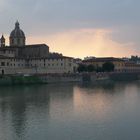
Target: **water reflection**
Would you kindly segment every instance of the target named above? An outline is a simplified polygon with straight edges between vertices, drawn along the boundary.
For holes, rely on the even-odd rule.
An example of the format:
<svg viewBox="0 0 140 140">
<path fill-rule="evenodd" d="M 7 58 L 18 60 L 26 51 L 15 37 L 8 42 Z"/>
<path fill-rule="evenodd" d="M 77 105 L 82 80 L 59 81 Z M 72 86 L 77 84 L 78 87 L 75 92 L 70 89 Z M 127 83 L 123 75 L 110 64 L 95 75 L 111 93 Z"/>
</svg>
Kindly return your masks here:
<svg viewBox="0 0 140 140">
<path fill-rule="evenodd" d="M 105 83 L 101 83 L 89 84 L 80 85 L 80 89 L 79 87 L 75 87 L 74 92 L 74 98 L 75 112 L 78 114 L 85 116 L 90 118 L 90 117 L 94 111 L 94 116 L 96 116 L 98 120 L 99 119 L 103 120 L 104 114 L 106 119 L 107 119 L 105 113 L 108 117 L 108 113 L 114 113 L 117 105 L 118 108 L 122 108 L 123 107 L 122 104 L 119 104 L 120 101 L 126 101 L 125 104 L 127 107 L 130 106 L 134 108 L 135 107 L 134 104 L 136 105 L 136 101 L 139 100 L 140 94 L 139 95 L 140 87 L 140 83 L 138 82 L 126 83 L 128 82 L 122 82 L 118 83 L 114 82 L 109 82 Z"/>
<path fill-rule="evenodd" d="M 36 111 L 36 117 L 38 117 L 38 113 L 44 112 L 48 115 L 45 116 L 49 117 L 49 106 L 50 98 L 49 93 L 46 88 L 40 88 L 40 86 L 24 87 L 23 86 L 19 87 L 15 86 L 16 87 L 8 87 L 7 89 L 3 88 L 1 89 L 0 98 L 0 116 L 1 116 L 3 121 L 6 122 L 9 114 L 10 116 L 9 122 L 11 120 L 10 125 L 13 127 L 14 131 L 12 131 L 16 134 L 11 134 L 15 137 L 16 136 L 19 138 L 25 135 L 24 133 L 27 123 L 28 112 L 30 112 L 35 109 L 34 114 Z M 8 130 L 11 131 L 13 130 Z"/>
<path fill-rule="evenodd" d="M 46 124 L 48 119 L 49 121 L 50 113 L 52 118 L 56 119 L 56 115 L 57 115 L 57 119 L 62 119 L 63 114 L 64 110 L 67 111 L 69 110 L 68 108 L 70 107 L 70 111 L 73 103 L 73 87 L 68 85 L 52 85 L 48 86 L 18 86 L 5 88 L 1 88 L 0 97 L 0 123 L 3 124 L 7 122 L 11 124 L 6 124 L 12 126 L 14 130 L 8 130 L 13 132 L 12 136 L 15 138 L 20 138 L 25 136 L 25 131 L 29 131 L 30 127 L 26 125 L 35 125 L 30 123 L 37 120 L 39 125 L 44 118 L 45 118 L 45 122 Z M 50 110 L 50 105 L 51 107 L 51 113 Z M 10 115 L 10 118 L 7 116 Z M 3 129 L 2 127 L 0 130 Z M 65 104 L 64 106 L 62 105 Z M 7 121 L 8 118 L 8 122 Z"/>
<path fill-rule="evenodd" d="M 47 139 L 56 140 L 64 140 L 68 138 L 75 140 L 81 140 L 106 139 L 129 139 L 129 135 L 128 131 L 135 130 L 136 132 L 139 128 L 139 123 L 138 123 L 140 115 L 140 82 L 136 82 L 128 83 L 124 82 L 118 83 L 114 83 L 109 83 L 84 84 L 65 84 L 49 85 L 29 86 L 1 87 L 0 94 L 0 139 L 7 139 L 14 140 L 19 139 L 28 140 L 32 139 L 36 140 L 40 139 L 41 140 Z M 139 133 L 135 133 L 135 135 L 139 136 Z"/>
</svg>

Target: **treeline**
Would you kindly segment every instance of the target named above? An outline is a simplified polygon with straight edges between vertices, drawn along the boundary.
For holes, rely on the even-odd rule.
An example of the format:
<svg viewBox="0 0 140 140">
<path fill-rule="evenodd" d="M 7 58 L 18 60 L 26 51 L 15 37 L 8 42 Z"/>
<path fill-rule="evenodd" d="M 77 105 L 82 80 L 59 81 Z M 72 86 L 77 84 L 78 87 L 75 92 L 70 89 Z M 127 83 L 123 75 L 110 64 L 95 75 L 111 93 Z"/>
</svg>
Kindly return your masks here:
<svg viewBox="0 0 140 140">
<path fill-rule="evenodd" d="M 77 70 L 79 73 L 84 72 L 109 72 L 114 71 L 115 66 L 114 65 L 114 64 L 110 62 L 106 62 L 101 66 L 103 67 L 95 67 L 94 65 L 90 64 L 89 65 L 81 64 L 79 65 Z"/>
<path fill-rule="evenodd" d="M 135 62 L 140 61 L 140 57 L 136 55 L 137 56 L 133 56 L 133 54 L 130 59 L 130 60 Z"/>
</svg>

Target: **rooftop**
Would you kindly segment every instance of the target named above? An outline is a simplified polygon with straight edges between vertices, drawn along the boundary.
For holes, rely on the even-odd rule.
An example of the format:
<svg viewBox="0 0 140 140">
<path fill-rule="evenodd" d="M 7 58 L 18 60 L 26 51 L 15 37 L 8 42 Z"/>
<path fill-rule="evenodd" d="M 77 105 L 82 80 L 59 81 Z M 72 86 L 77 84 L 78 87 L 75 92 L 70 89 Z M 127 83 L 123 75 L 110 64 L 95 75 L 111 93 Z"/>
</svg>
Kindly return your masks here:
<svg viewBox="0 0 140 140">
<path fill-rule="evenodd" d="M 0 47 L 0 50 L 6 50 L 18 48 L 24 48 L 31 47 L 29 48 L 33 47 L 36 48 L 34 47 L 38 48 L 36 47 L 42 47 L 40 46 L 47 47 L 45 46 L 50 47 L 48 45 L 44 44 L 30 44 L 32 45 L 19 46 L 21 47 L 17 46 L 10 46 Z"/>
<path fill-rule="evenodd" d="M 120 58 L 108 57 L 100 57 L 98 58 L 92 58 L 87 60 L 83 60 L 83 62 L 101 62 L 114 61 L 125 61 Z"/>
</svg>

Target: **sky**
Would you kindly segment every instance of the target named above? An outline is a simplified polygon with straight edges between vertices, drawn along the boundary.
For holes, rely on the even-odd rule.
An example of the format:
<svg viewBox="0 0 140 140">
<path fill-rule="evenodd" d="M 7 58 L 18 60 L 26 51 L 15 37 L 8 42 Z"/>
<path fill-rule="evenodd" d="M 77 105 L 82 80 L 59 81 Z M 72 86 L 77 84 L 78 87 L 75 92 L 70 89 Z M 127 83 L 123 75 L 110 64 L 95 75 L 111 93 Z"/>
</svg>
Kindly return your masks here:
<svg viewBox="0 0 140 140">
<path fill-rule="evenodd" d="M 69 56 L 83 58 L 87 56 L 106 57 L 110 56 L 117 57 L 127 57 L 133 55 L 140 55 L 140 7 L 140 0 L 0 0 L 0 13 L 1 17 L 0 24 L 0 33 L 6 37 L 6 42 L 9 46 L 9 36 L 10 32 L 14 29 L 15 23 L 18 19 L 21 28 L 25 33 L 27 39 L 26 44 L 38 44 L 43 43 L 47 44 L 50 48 L 50 52 L 57 52 L 61 53 L 66 56 Z"/>
</svg>

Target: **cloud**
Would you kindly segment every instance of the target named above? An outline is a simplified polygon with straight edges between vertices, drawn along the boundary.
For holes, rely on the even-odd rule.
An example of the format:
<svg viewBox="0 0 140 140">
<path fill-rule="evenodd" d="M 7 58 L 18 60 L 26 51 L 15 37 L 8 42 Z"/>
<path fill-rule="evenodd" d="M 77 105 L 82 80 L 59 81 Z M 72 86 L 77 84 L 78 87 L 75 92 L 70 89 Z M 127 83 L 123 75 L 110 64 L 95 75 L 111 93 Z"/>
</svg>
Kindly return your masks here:
<svg viewBox="0 0 140 140">
<path fill-rule="evenodd" d="M 11 21 L 15 22 L 18 18 L 20 22 L 24 24 L 25 28 L 25 29 L 29 29 L 30 26 L 32 28 L 27 32 L 32 33 L 33 32 L 37 29 L 36 28 L 41 30 L 37 30 L 41 35 L 41 33 L 46 27 L 49 32 L 56 32 L 61 30 L 77 28 L 108 28 L 116 26 L 125 25 L 129 25 L 140 21 L 139 9 L 140 1 L 136 0 L 103 0 L 105 1 L 99 0 L 70 0 L 72 1 L 66 0 L 39 0 L 41 1 L 35 0 L 6 0 L 4 1 L 2 0 L 2 4 L 6 6 L 1 6 L 1 10 L 3 11 L 2 17 L 2 21 L 6 20 L 5 21 L 6 24 L 2 26 L 4 27 L 8 26 L 9 22 L 8 21 L 12 22 Z"/>
<path fill-rule="evenodd" d="M 84 44 L 89 46 L 94 45 L 94 48 L 96 48 L 96 44 L 93 43 L 89 44 L 89 41 L 96 42 L 95 38 L 94 33 L 100 30 L 109 31 L 104 33 L 104 35 L 100 34 L 102 42 L 105 42 L 105 47 L 108 43 L 110 46 L 114 46 L 114 48 L 119 51 L 118 48 L 120 48 L 124 54 L 122 55 L 128 55 L 127 51 L 124 50 L 132 47 L 129 46 L 133 46 L 132 53 L 135 53 L 135 49 L 139 50 L 140 43 L 139 39 L 140 33 L 140 13 L 139 15 L 140 9 L 139 10 L 140 0 L 70 0 L 72 1 L 66 0 L 19 0 L 1 0 L 0 5 L 1 20 L 0 25 L 1 29 L 0 32 L 9 35 L 14 26 L 15 21 L 18 19 L 21 24 L 21 28 L 25 31 L 26 36 L 30 37 L 35 38 L 41 42 L 48 42 L 55 45 L 56 50 L 62 50 L 62 47 L 67 53 L 71 49 L 67 46 L 73 45 L 76 50 L 74 53 L 80 49 L 82 56 L 86 49 L 85 47 L 80 48 L 76 47 Z M 80 41 L 73 44 L 75 39 L 74 38 L 78 38 L 77 35 L 80 38 L 87 38 L 82 40 L 80 45 Z M 102 49 L 96 49 L 96 55 L 103 54 Z M 82 30 L 92 30 L 93 34 L 87 34 Z M 68 40 L 67 44 L 62 43 L 63 39 Z M 112 55 L 114 53 L 112 47 Z M 115 46 L 120 46 L 118 47 L 115 48 Z M 103 45 L 100 44 L 101 45 L 103 49 Z M 108 53 L 109 54 L 108 50 L 106 50 Z M 53 42 L 56 41 L 57 43 Z M 57 47 L 60 46 L 60 48 Z M 65 50 L 68 49 L 68 51 Z"/>
<path fill-rule="evenodd" d="M 82 29 L 78 30 L 72 30 L 65 32 L 59 33 L 54 35 L 46 36 L 47 37 L 41 36 L 40 38 L 36 37 L 29 37 L 28 41 L 34 43 L 35 41 L 41 43 L 42 40 L 50 46 L 50 50 L 52 51 L 59 52 L 63 53 L 63 54 L 68 56 L 79 57 L 83 58 L 86 56 L 94 56 L 98 57 L 107 56 L 115 56 L 117 57 L 130 56 L 130 55 L 139 53 L 140 51 L 137 51 L 137 48 L 133 42 L 123 43 L 119 43 L 113 40 L 112 41 L 111 35 L 113 31 L 112 30 L 100 29 Z"/>
</svg>

